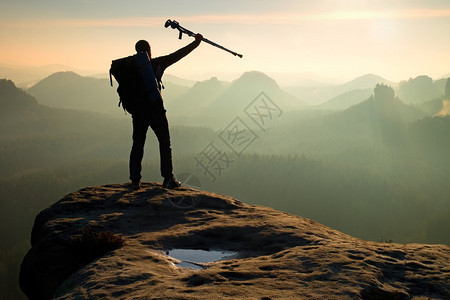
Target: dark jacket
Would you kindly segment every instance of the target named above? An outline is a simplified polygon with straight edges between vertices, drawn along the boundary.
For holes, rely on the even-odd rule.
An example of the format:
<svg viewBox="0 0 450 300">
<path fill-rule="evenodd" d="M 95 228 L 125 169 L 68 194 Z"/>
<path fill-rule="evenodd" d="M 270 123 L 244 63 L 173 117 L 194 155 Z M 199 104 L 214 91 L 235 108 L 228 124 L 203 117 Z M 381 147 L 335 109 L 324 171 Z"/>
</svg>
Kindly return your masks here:
<svg viewBox="0 0 450 300">
<path fill-rule="evenodd" d="M 158 86 L 161 91 L 161 87 L 162 77 L 166 68 L 175 63 L 184 57 L 196 48 L 200 43 L 200 41 L 193 41 L 193 42 L 182 48 L 168 55 L 157 57 L 151 59 L 152 67 L 156 78 L 158 82 Z"/>
<path fill-rule="evenodd" d="M 121 103 L 123 103 L 124 107 L 133 117 L 138 116 L 142 116 L 147 119 L 151 113 L 156 113 L 165 112 L 163 101 L 161 94 L 162 82 L 161 84 L 162 77 L 166 68 L 183 58 L 197 47 L 200 43 L 200 41 L 194 41 L 186 46 L 168 55 L 154 58 L 151 58 L 152 69 L 157 81 L 157 87 L 158 91 L 155 91 L 158 95 L 149 96 L 142 78 L 138 69 L 134 72 L 130 72 L 125 76 L 120 79 L 121 84 L 119 86 L 117 90 L 119 94 Z M 129 59 L 134 60 L 133 55 L 125 58 L 117 60 L 121 65 L 126 64 Z M 110 71 L 115 76 L 120 74 L 120 72 L 114 72 L 112 64 L 112 68 Z M 115 70 L 120 69 L 119 64 L 116 64 Z"/>
</svg>

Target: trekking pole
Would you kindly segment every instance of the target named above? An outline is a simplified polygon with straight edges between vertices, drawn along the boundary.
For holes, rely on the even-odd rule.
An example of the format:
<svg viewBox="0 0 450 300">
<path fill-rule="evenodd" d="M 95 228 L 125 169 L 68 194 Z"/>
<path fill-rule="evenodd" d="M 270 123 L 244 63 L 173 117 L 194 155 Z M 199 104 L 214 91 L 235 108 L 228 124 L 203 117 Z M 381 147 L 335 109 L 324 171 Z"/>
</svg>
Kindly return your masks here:
<svg viewBox="0 0 450 300">
<path fill-rule="evenodd" d="M 164 26 L 167 28 L 170 26 L 173 29 L 178 29 L 179 33 L 179 37 L 177 38 L 181 39 L 183 33 L 188 35 L 189 36 L 195 36 L 196 34 L 189 30 L 181 26 L 180 26 L 178 22 L 174 20 L 173 21 L 169 19 L 170 20 L 167 20 Z M 202 38 L 202 42 L 203 41 L 211 45 L 228 52 L 232 54 L 241 58 L 244 56 L 242 55 L 230 50 L 224 47 L 205 38 Z"/>
</svg>

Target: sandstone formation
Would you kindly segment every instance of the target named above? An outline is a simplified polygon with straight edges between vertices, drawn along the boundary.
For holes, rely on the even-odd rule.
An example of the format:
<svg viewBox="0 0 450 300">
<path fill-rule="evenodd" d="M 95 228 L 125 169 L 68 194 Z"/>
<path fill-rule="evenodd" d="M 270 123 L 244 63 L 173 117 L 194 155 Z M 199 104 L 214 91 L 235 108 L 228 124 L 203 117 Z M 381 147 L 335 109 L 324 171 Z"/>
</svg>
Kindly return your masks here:
<svg viewBox="0 0 450 300">
<path fill-rule="evenodd" d="M 363 241 L 327 227 L 314 221 L 265 207 L 248 205 L 230 197 L 183 187 L 176 190 L 168 190 L 155 183 L 144 183 L 142 190 L 132 191 L 126 183 L 85 188 L 68 195 L 36 216 L 31 239 L 32 248 L 23 260 L 20 278 L 21 287 L 30 299 L 201 299 L 406 299 L 450 299 L 450 247 L 442 245 L 380 243 Z M 165 254 L 172 249 L 233 250 L 237 255 L 215 262 L 199 263 L 204 269 L 193 269 L 178 266 L 179 261 Z M 92 240 L 79 244 L 82 231 L 96 232 Z M 111 250 L 95 244 L 93 240 L 103 238 L 113 246 Z"/>
</svg>

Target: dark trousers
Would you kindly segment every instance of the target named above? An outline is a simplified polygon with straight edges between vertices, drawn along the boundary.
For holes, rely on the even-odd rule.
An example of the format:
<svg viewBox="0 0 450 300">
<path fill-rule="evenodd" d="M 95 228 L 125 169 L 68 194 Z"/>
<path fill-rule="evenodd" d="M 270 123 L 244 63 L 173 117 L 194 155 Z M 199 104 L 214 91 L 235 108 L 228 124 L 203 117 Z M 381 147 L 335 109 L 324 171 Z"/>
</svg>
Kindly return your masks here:
<svg viewBox="0 0 450 300">
<path fill-rule="evenodd" d="M 133 136 L 132 134 L 133 143 L 130 155 L 129 166 L 130 176 L 131 182 L 136 182 L 141 179 L 142 161 L 144 153 L 144 148 L 148 127 L 150 126 L 154 132 L 159 142 L 160 158 L 160 169 L 162 177 L 167 178 L 173 176 L 172 153 L 168 123 L 165 110 L 153 112 L 144 115 L 136 114 L 133 115 Z"/>
</svg>

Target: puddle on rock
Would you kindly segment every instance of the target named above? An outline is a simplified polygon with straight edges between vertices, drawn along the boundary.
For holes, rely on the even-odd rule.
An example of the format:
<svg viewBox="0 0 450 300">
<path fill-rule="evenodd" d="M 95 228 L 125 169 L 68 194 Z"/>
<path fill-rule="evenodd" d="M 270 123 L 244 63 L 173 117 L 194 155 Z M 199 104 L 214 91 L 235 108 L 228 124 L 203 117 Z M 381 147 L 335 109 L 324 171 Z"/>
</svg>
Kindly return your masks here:
<svg viewBox="0 0 450 300">
<path fill-rule="evenodd" d="M 182 261 L 175 266 L 196 269 L 204 269 L 205 267 L 203 263 L 215 262 L 218 261 L 233 258 L 238 252 L 226 251 L 210 251 L 195 249 L 172 249 L 170 250 L 166 250 L 165 254 L 180 261 Z"/>
</svg>

